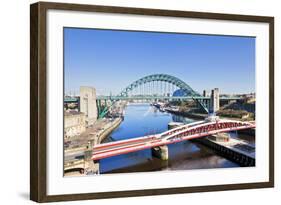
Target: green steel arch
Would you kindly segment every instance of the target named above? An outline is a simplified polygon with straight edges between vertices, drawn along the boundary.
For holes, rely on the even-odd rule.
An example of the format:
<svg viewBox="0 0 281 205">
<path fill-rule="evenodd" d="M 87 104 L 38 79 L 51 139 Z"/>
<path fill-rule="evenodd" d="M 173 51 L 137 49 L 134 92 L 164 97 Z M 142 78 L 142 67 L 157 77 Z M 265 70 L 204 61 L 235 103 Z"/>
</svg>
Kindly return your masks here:
<svg viewBox="0 0 281 205">
<path fill-rule="evenodd" d="M 183 81 L 176 77 L 170 75 L 164 74 L 154 74 L 152 75 L 146 76 L 132 83 L 124 89 L 121 91 L 120 96 L 128 96 L 128 93 L 139 86 L 147 83 L 155 81 L 159 81 L 166 82 L 172 84 L 176 86 L 184 92 L 186 96 L 190 96 L 194 97 L 196 96 L 200 96 L 200 94 L 199 94 L 195 91 L 187 84 Z"/>
<path fill-rule="evenodd" d="M 176 77 L 170 75 L 164 74 L 152 74 L 154 75 L 149 75 L 142 78 L 132 83 L 124 89 L 121 92 L 119 96 L 128 96 L 128 93 L 139 86 L 148 83 L 155 81 L 160 81 L 169 83 L 176 86 L 177 87 L 183 91 L 185 96 L 196 97 L 202 96 L 200 94 L 193 90 L 190 86 L 180 79 Z M 209 112 L 206 104 L 202 101 L 195 98 L 192 99 L 207 113 Z"/>
</svg>

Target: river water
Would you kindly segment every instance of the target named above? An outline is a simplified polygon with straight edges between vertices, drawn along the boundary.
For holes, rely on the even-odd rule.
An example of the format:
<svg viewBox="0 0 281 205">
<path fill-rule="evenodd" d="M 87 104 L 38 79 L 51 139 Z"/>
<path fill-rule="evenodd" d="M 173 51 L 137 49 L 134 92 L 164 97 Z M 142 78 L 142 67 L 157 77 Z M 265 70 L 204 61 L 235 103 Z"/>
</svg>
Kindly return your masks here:
<svg viewBox="0 0 281 205">
<path fill-rule="evenodd" d="M 189 141 L 187 141 L 169 145 L 169 160 L 165 161 L 152 157 L 150 149 L 135 152 L 112 157 L 100 160 L 100 173 L 116 173 L 139 172 L 150 171 L 173 170 L 186 170 L 195 169 L 218 168 L 240 167 L 239 165 L 224 158 L 218 155 L 208 148 L 197 143 L 193 143 Z M 131 104 L 126 107 L 125 112 L 124 120 L 121 124 L 105 141 L 115 141 L 138 137 L 151 134 L 163 132 L 168 129 L 168 123 L 172 121 L 189 123 L 195 120 L 184 117 L 176 116 L 172 114 L 160 111 L 154 107 L 147 104 Z M 234 136 L 248 140 L 247 136 Z"/>
</svg>

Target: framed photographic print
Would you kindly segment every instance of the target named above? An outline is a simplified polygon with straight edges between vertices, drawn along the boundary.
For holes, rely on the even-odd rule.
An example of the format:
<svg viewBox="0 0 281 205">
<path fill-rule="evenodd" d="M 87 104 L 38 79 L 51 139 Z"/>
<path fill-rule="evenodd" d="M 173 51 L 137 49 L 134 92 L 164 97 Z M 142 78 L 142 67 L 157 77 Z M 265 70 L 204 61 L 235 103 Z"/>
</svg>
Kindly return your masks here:
<svg viewBox="0 0 281 205">
<path fill-rule="evenodd" d="M 30 33 L 31 91 L 30 115 L 31 119 L 31 173 L 30 192 L 32 201 L 43 202 L 183 193 L 274 187 L 274 17 L 210 13 L 87 5 L 39 2 L 31 5 Z"/>
</svg>

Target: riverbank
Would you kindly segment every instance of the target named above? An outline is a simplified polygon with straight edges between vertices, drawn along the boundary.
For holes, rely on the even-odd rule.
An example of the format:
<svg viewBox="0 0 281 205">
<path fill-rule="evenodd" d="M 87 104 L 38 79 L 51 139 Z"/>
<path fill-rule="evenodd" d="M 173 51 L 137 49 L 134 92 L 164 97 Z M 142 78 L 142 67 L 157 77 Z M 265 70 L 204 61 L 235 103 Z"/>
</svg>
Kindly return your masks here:
<svg viewBox="0 0 281 205">
<path fill-rule="evenodd" d="M 195 113 L 185 112 L 175 110 L 167 108 L 166 107 L 165 111 L 175 115 L 191 118 L 197 120 L 201 120 L 206 118 L 207 116 L 208 118 L 208 114 L 199 113 Z M 235 117 L 219 116 L 222 119 L 236 120 L 241 121 L 248 121 L 253 119 L 249 119 L 243 118 L 245 119 Z"/>
<path fill-rule="evenodd" d="M 230 138 L 226 141 L 216 141 L 217 135 L 207 137 L 190 140 L 192 141 L 203 145 L 213 150 L 220 155 L 238 164 L 243 167 L 248 167 L 255 166 L 255 147 L 247 142 L 239 139 L 231 138 Z"/>
<path fill-rule="evenodd" d="M 206 118 L 207 116 L 208 118 L 208 114 L 195 113 L 183 112 L 167 108 L 166 107 L 165 111 L 169 112 L 169 113 L 181 116 L 190 118 L 195 119 L 201 120 Z"/>
<path fill-rule="evenodd" d="M 101 142 L 106 138 L 117 128 L 118 128 L 122 121 L 122 118 L 116 118 L 111 124 L 107 125 L 101 133 L 99 133 L 97 142 L 98 142 L 97 144 L 103 143 Z"/>
<path fill-rule="evenodd" d="M 99 144 L 115 130 L 122 122 L 122 118 L 115 118 L 113 119 L 103 119 L 97 122 L 96 124 L 89 128 L 83 133 L 79 136 L 73 138 L 71 142 L 72 146 L 64 150 L 64 168 L 65 176 L 71 176 L 84 175 L 84 172 L 80 172 L 88 168 L 88 161 L 84 158 L 88 155 L 85 153 L 89 152 L 89 145 L 93 146 Z"/>
<path fill-rule="evenodd" d="M 71 145 L 70 147 L 65 149 L 64 151 L 66 155 L 72 154 L 80 152 L 80 153 L 86 150 L 88 145 L 89 145 L 88 142 L 90 142 L 93 144 L 100 144 L 107 137 L 121 124 L 122 120 L 122 118 L 116 118 L 114 119 L 109 121 L 108 119 L 104 119 L 100 122 L 98 122 L 94 125 L 91 127 L 86 129 L 86 131 L 76 138 L 70 139 L 72 147 Z"/>
</svg>

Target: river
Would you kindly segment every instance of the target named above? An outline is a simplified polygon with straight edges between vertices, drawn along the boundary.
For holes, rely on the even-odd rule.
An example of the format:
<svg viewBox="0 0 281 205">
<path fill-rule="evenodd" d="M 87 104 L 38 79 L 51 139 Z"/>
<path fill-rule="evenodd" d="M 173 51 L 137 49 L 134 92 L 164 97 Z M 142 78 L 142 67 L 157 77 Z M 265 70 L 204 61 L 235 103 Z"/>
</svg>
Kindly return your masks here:
<svg viewBox="0 0 281 205">
<path fill-rule="evenodd" d="M 139 172 L 150 171 L 173 170 L 186 170 L 195 169 L 218 168 L 222 168 L 239 167 L 239 165 L 220 156 L 208 148 L 199 144 L 188 141 L 178 143 L 169 145 L 169 160 L 165 161 L 152 157 L 150 149 L 135 152 L 112 157 L 100 160 L 100 173 L 118 173 Z M 125 112 L 124 120 L 121 124 L 105 141 L 116 141 L 126 139 L 133 138 L 165 131 L 168 129 L 168 123 L 172 121 L 183 122 L 188 123 L 194 121 L 194 120 L 184 117 L 176 116 L 172 114 L 160 111 L 154 107 L 147 104 L 131 104 L 126 107 Z M 248 140 L 247 136 L 233 136 L 237 137 Z"/>
</svg>

